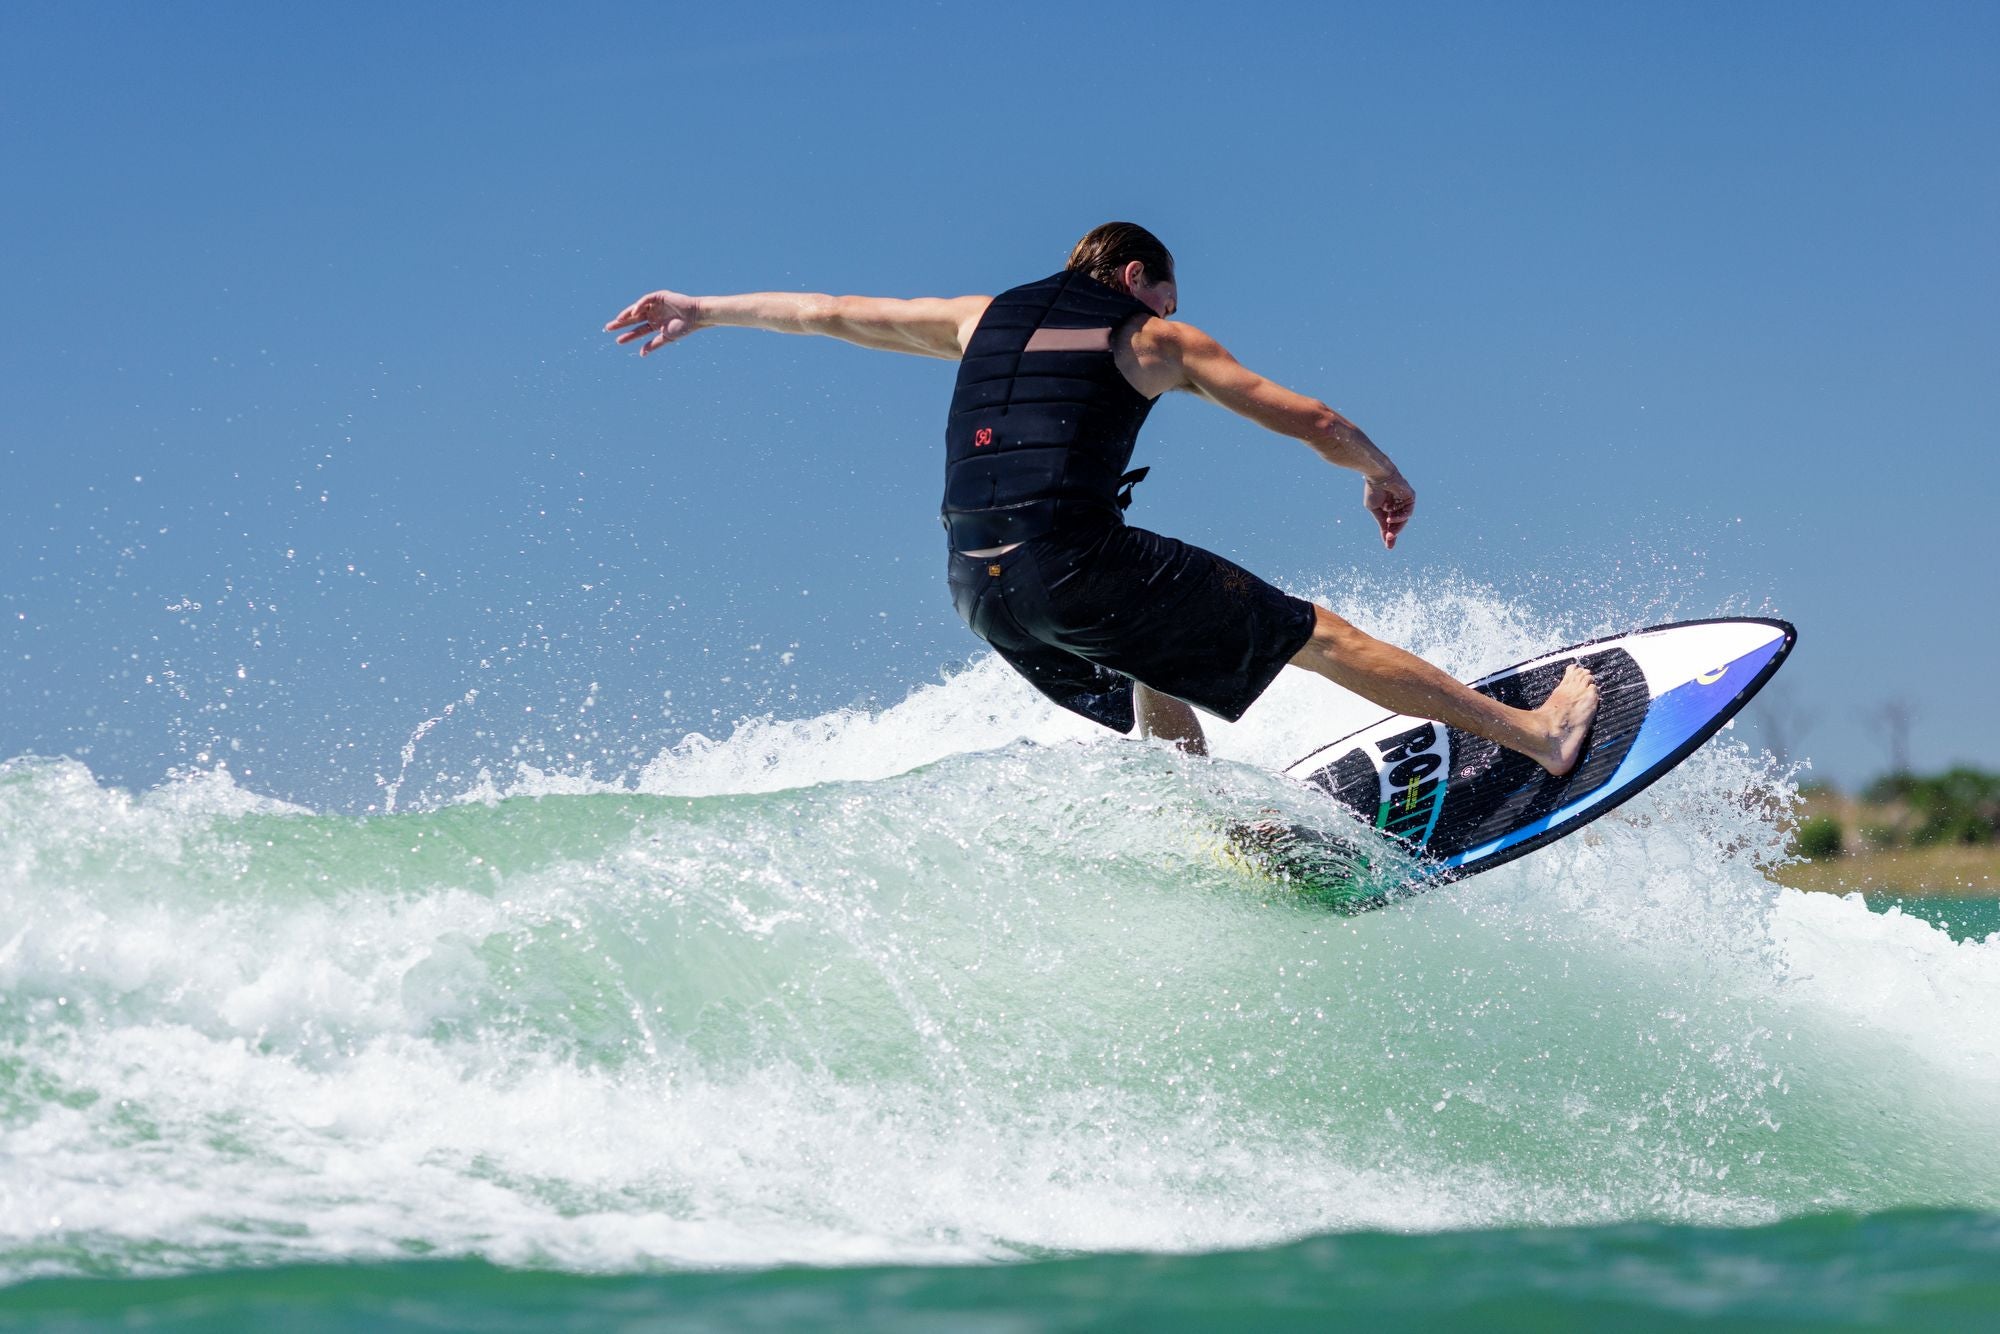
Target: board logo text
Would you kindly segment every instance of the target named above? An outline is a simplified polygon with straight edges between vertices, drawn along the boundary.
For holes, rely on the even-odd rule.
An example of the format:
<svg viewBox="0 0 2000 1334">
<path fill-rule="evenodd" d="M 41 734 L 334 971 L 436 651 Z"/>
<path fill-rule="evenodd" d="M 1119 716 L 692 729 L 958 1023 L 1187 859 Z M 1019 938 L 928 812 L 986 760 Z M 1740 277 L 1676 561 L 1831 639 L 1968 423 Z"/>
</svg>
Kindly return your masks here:
<svg viewBox="0 0 2000 1334">
<path fill-rule="evenodd" d="M 1449 752 L 1448 732 L 1433 723 L 1427 722 L 1374 743 L 1380 755 L 1380 800 L 1375 824 L 1386 832 L 1421 846 L 1431 836 L 1447 785 Z"/>
</svg>

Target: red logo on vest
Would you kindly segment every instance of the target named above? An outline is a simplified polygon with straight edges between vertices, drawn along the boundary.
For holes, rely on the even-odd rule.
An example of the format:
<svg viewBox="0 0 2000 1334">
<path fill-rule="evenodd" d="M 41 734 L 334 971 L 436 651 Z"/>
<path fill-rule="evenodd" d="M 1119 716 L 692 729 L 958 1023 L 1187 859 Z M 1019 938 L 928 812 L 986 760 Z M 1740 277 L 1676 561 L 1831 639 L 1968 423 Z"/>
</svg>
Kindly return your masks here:
<svg viewBox="0 0 2000 1334">
<path fill-rule="evenodd" d="M 981 447 L 989 445 L 993 442 L 993 430 L 988 427 L 981 427 L 974 433 L 973 442 L 975 447 Z"/>
</svg>

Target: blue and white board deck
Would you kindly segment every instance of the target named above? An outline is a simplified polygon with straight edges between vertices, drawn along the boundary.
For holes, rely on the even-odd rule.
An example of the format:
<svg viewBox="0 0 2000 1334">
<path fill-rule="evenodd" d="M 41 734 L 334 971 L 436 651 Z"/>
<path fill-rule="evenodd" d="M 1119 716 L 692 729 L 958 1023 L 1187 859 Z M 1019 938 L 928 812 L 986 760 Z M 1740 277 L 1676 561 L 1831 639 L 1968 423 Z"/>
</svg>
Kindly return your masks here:
<svg viewBox="0 0 2000 1334">
<path fill-rule="evenodd" d="M 1405 890 L 1465 877 L 1503 864 L 1582 827 L 1640 792 L 1691 754 L 1736 714 L 1774 674 L 1796 642 L 1790 623 L 1764 619 L 1719 619 L 1669 624 L 1576 645 L 1497 671 L 1470 684 L 1475 690 L 1520 708 L 1543 703 L 1572 661 L 1589 668 L 1600 687 L 1600 707 L 1579 763 L 1567 776 L 1555 777 L 1525 757 L 1453 727 L 1416 717 L 1392 716 L 1314 750 L 1284 772 L 1321 790 L 1417 858 L 1420 868 Z M 1386 896 L 1357 884 L 1353 907 L 1375 906 Z"/>
</svg>

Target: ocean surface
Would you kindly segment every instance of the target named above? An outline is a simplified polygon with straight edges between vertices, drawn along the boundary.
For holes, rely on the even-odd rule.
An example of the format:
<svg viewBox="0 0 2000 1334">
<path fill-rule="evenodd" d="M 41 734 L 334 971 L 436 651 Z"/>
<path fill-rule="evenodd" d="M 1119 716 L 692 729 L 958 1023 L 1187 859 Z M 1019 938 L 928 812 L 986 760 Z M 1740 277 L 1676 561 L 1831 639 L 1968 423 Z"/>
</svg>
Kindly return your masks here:
<svg viewBox="0 0 2000 1334">
<path fill-rule="evenodd" d="M 684 1328 L 986 1329 L 1320 1327 L 1337 1315 L 1399 1329 L 1458 1319 L 1484 1328 L 1729 1327 L 1981 1328 L 2000 1324 L 2000 944 L 1990 904 L 1942 914 L 1775 887 L 1790 780 L 1726 732 L 1646 795 L 1578 835 L 1492 873 L 1355 918 L 1334 915 L 1216 855 L 1216 831 L 1249 810 L 1332 826 L 1340 818 L 1269 771 L 1377 711 L 1292 673 L 1201 762 L 1061 717 L 989 659 L 882 710 L 743 722 L 718 739 L 691 736 L 623 785 L 526 769 L 473 775 L 455 800 L 370 815 L 312 811 L 264 797 L 217 767 L 128 793 L 71 759 L 19 757 L 0 766 L 0 1323 L 62 1328 Z M 1450 669 L 1469 676 L 1562 642 L 1511 607 L 1468 595 L 1441 606 L 1372 609 Z"/>
</svg>

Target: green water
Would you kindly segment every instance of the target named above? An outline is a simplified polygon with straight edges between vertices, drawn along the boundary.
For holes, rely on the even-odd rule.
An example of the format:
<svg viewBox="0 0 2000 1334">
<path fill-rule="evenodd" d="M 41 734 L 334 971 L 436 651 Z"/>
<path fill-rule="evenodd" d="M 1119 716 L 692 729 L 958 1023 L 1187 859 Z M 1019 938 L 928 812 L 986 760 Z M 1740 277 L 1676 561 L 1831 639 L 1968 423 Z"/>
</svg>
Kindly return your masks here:
<svg viewBox="0 0 2000 1334">
<path fill-rule="evenodd" d="M 1943 929 L 1956 941 L 1981 940 L 2000 931 L 2000 896 L 1883 894 L 1866 896 L 1869 908 L 1879 912 L 1895 911 L 1924 921 Z"/>
<path fill-rule="evenodd" d="M 596 1276 L 502 1269 L 476 1262 L 281 1267 L 155 1279 L 33 1281 L 0 1291 L 0 1318 L 43 1330 L 187 1330 L 387 1331 L 462 1328 L 533 1331 L 866 1329 L 880 1331 L 1174 1330 L 1367 1328 L 1371 1330 L 1828 1329 L 1977 1330 L 2000 1323 L 2000 1214 L 1906 1211 L 1804 1217 L 1756 1228 L 1720 1229 L 1635 1223 L 1594 1228 L 1506 1229 L 1414 1235 L 1359 1233 L 1324 1236 L 1274 1248 L 1198 1255 L 1101 1255 L 998 1266 L 941 1266 Z"/>
</svg>

